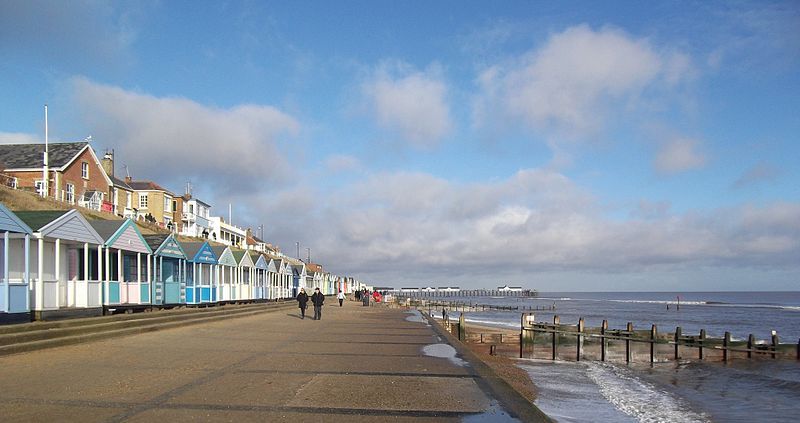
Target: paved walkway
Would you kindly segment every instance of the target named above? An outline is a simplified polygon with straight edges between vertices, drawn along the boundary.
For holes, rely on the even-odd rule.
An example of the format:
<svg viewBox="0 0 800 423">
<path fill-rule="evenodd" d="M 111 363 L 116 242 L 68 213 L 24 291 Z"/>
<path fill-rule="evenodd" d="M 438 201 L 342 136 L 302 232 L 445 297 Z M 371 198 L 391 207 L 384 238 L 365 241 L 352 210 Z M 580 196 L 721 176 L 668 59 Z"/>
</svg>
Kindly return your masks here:
<svg viewBox="0 0 800 423">
<path fill-rule="evenodd" d="M 148 422 L 153 421 L 343 421 L 470 421 L 510 421 L 501 404 L 493 399 L 493 392 L 491 380 L 479 375 L 474 366 L 466 365 L 458 358 L 443 358 L 426 355 L 422 349 L 428 345 L 446 342 L 447 335 L 441 334 L 417 315 L 378 307 L 365 308 L 348 301 L 342 309 L 330 298 L 320 321 L 301 320 L 294 309 L 66 347 L 0 357 L 0 421 Z M 450 346 L 440 345 L 434 349 L 446 356 Z"/>
</svg>

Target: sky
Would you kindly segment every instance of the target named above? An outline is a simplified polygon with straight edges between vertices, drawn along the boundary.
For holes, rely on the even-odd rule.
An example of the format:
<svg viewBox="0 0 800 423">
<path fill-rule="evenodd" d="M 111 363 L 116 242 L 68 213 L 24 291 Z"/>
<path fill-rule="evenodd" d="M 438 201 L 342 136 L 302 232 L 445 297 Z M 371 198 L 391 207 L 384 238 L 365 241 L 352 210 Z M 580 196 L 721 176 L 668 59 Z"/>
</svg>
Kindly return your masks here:
<svg viewBox="0 0 800 423">
<path fill-rule="evenodd" d="M 0 9 L 0 143 L 44 142 L 44 104 L 48 104 L 49 139 L 74 142 L 90 136 L 95 151 L 115 150 L 116 172 L 154 181 L 181 195 L 190 181 L 194 196 L 213 205 L 212 214 L 227 217 L 229 203 L 236 226 L 263 227 L 263 237 L 290 255 L 308 256 L 334 274 L 349 275 L 376 286 L 457 286 L 473 288 L 518 285 L 543 291 L 649 291 L 796 290 L 800 288 L 800 11 L 799 2 L 475 1 L 75 1 L 3 0 Z"/>
</svg>

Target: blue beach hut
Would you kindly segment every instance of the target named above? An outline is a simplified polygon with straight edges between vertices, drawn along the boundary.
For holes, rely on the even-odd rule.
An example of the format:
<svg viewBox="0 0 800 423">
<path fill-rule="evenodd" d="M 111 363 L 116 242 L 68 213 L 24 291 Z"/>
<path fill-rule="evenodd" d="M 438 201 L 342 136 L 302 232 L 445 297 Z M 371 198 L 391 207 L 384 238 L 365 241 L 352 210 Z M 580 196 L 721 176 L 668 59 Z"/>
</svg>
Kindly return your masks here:
<svg viewBox="0 0 800 423">
<path fill-rule="evenodd" d="M 30 239 L 32 232 L 31 228 L 20 219 L 17 215 L 0 203 L 0 231 L 3 235 L 3 245 L 0 258 L 0 296 L 0 323 L 22 322 L 30 320 L 30 298 L 29 294 L 30 268 Z"/>
<path fill-rule="evenodd" d="M 180 244 L 172 233 L 166 234 L 145 235 L 144 238 L 154 252 L 152 265 L 153 271 L 153 281 L 151 290 L 152 304 L 157 305 L 176 305 L 186 303 L 186 276 L 187 258 Z"/>
<path fill-rule="evenodd" d="M 185 278 L 186 282 L 185 296 L 187 304 L 205 304 L 217 302 L 217 282 L 216 269 L 218 260 L 216 255 L 208 242 L 190 242 L 178 241 L 185 254 L 187 262 Z"/>
</svg>

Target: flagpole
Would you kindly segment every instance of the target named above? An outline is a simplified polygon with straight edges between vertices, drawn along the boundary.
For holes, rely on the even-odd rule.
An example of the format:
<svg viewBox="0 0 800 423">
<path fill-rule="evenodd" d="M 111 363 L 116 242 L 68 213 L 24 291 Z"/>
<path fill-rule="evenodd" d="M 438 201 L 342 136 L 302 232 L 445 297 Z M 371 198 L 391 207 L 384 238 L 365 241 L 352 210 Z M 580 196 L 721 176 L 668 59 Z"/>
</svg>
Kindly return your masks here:
<svg viewBox="0 0 800 423">
<path fill-rule="evenodd" d="M 43 156 L 43 178 L 42 191 L 41 195 L 44 197 L 47 197 L 49 193 L 49 180 L 48 176 L 49 172 L 48 165 L 49 165 L 48 150 L 48 108 L 46 103 L 44 107 L 45 115 L 45 148 Z"/>
</svg>

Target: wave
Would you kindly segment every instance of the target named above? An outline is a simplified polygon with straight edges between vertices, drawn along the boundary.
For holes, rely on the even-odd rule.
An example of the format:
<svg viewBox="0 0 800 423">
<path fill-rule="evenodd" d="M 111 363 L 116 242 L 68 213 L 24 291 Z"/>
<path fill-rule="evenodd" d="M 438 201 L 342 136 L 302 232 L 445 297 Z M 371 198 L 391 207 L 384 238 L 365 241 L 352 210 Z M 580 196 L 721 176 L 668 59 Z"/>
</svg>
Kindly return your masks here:
<svg viewBox="0 0 800 423">
<path fill-rule="evenodd" d="M 704 413 L 699 413 L 692 411 L 684 400 L 637 377 L 628 369 L 608 363 L 586 362 L 587 375 L 600 389 L 601 394 L 618 409 L 640 421 L 665 421 L 704 422 L 709 421 L 709 417 Z"/>
</svg>

